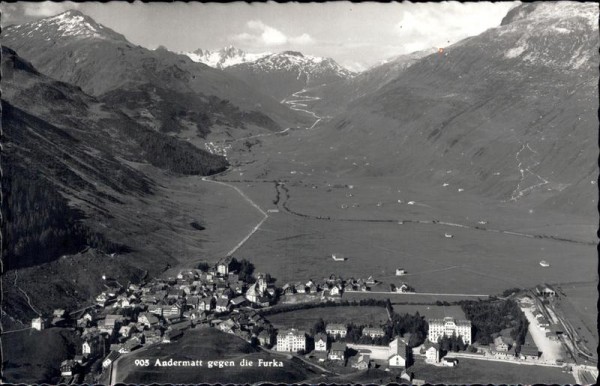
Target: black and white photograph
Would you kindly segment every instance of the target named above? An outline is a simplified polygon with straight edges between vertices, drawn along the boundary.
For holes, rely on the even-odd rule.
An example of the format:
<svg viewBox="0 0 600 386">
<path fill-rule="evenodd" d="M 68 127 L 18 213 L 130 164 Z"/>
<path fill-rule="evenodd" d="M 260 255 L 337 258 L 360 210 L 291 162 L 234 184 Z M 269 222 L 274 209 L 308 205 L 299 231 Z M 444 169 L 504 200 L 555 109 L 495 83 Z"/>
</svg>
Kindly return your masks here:
<svg viewBox="0 0 600 386">
<path fill-rule="evenodd" d="M 1 246 L 0 383 L 29 384 L 414 384 L 596 384 L 598 378 L 599 80 L 600 66 L 599 3 L 574 1 L 438 2 L 152 2 L 130 1 L 90 2 L 13 1 L 0 4 L 1 82 Z"/>
</svg>

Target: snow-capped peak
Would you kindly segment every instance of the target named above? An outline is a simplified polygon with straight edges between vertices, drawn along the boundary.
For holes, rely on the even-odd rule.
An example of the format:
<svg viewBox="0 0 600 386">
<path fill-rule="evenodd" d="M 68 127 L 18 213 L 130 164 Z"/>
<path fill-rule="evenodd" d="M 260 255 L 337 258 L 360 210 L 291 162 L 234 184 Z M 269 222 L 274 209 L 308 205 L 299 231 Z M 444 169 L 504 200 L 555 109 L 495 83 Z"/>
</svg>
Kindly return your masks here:
<svg viewBox="0 0 600 386">
<path fill-rule="evenodd" d="M 198 49 L 192 52 L 181 52 L 181 54 L 187 55 L 192 60 L 196 62 L 200 62 L 215 68 L 223 68 L 242 63 L 254 61 L 271 54 L 272 53 L 247 53 L 233 46 L 228 46 L 216 51 Z"/>
<path fill-rule="evenodd" d="M 268 72 L 279 71 L 292 71 L 300 73 L 308 73 L 311 78 L 317 78 L 324 75 L 329 76 L 334 76 L 342 78 L 349 78 L 355 75 L 354 73 L 338 64 L 333 59 L 308 55 L 304 55 L 296 51 L 286 51 L 279 53 L 265 56 L 251 63 L 245 64 L 253 67 L 257 70 Z"/>
<path fill-rule="evenodd" d="M 104 26 L 95 22 L 92 18 L 76 10 L 70 10 L 60 14 L 35 21 L 19 25 L 7 27 L 3 33 L 4 36 L 9 37 L 12 35 L 23 35 L 29 37 L 39 37 L 49 41 L 51 40 L 56 41 L 62 38 L 72 38 L 81 39 L 85 38 L 108 39 L 127 41 L 123 35 L 119 34 Z"/>
</svg>

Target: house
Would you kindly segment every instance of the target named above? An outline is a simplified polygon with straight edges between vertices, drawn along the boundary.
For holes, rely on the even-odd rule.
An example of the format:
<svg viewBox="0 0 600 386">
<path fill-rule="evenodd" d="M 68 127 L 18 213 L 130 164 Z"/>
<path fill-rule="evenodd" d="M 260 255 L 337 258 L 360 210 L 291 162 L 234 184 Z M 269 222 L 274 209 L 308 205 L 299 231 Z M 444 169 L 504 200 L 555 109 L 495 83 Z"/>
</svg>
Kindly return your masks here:
<svg viewBox="0 0 600 386">
<path fill-rule="evenodd" d="M 119 329 L 119 335 L 128 338 L 136 331 L 136 328 L 134 324 L 131 324 L 123 326 Z"/>
<path fill-rule="evenodd" d="M 149 327 L 153 327 L 158 325 L 159 324 L 159 320 L 155 315 L 145 312 L 147 313 L 141 313 L 138 317 L 138 322 L 145 326 Z"/>
<path fill-rule="evenodd" d="M 216 312 L 226 312 L 230 311 L 231 305 L 230 307 L 229 300 L 227 299 L 219 298 L 216 302 L 216 306 L 215 308 Z"/>
<path fill-rule="evenodd" d="M 97 336 L 89 337 L 83 341 L 82 346 L 82 355 L 86 357 L 94 357 L 98 354 L 100 353 L 101 345 L 99 336 L 95 335 Z"/>
<path fill-rule="evenodd" d="M 296 293 L 298 293 L 303 294 L 307 292 L 307 290 L 305 284 L 301 283 L 296 285 L 295 285 L 294 289 Z"/>
<path fill-rule="evenodd" d="M 346 325 L 342 324 L 328 324 L 326 327 L 326 332 L 329 336 L 342 338 L 346 337 L 347 332 L 347 328 Z"/>
<path fill-rule="evenodd" d="M 170 329 L 172 330 L 167 330 L 164 335 L 162 341 L 162 343 L 170 343 L 175 340 L 180 338 L 183 334 L 182 330 L 176 329 Z"/>
<path fill-rule="evenodd" d="M 53 312 L 53 317 L 56 318 L 65 318 L 66 316 L 66 311 L 63 309 L 55 309 Z"/>
<path fill-rule="evenodd" d="M 199 310 L 203 310 L 208 311 L 212 310 L 215 308 L 216 302 L 214 298 L 212 297 L 204 297 L 199 300 L 198 307 Z"/>
<path fill-rule="evenodd" d="M 235 328 L 236 328 L 236 323 L 231 319 L 229 319 L 220 323 L 218 327 L 221 331 L 232 334 L 233 333 Z"/>
<path fill-rule="evenodd" d="M 240 307 L 245 305 L 247 301 L 247 299 L 242 296 L 238 296 L 238 297 L 231 299 L 231 306 L 234 307 Z"/>
<path fill-rule="evenodd" d="M 228 256 L 223 258 L 216 264 L 217 274 L 220 276 L 224 276 L 228 275 L 231 268 L 232 260 L 232 256 Z"/>
<path fill-rule="evenodd" d="M 365 370 L 369 368 L 370 366 L 370 355 L 365 353 L 360 353 L 354 358 L 357 358 L 353 362 L 351 366 L 359 370 Z"/>
<path fill-rule="evenodd" d="M 314 338 L 315 351 L 323 351 L 321 352 L 327 351 L 327 346 L 328 339 L 326 334 L 322 333 L 317 333 L 314 337 Z"/>
<path fill-rule="evenodd" d="M 256 303 L 259 297 L 262 296 L 262 292 L 261 292 L 258 287 L 256 282 L 250 286 L 246 292 L 245 296 L 250 302 L 255 303 Z"/>
<path fill-rule="evenodd" d="M 536 292 L 541 296 L 545 298 L 550 297 L 555 297 L 556 295 L 556 291 L 550 286 L 546 284 L 544 285 L 540 285 L 536 286 Z"/>
<path fill-rule="evenodd" d="M 39 331 L 43 330 L 46 326 L 46 321 L 41 317 L 36 318 L 32 319 L 31 325 L 32 329 L 38 330 Z"/>
<path fill-rule="evenodd" d="M 539 349 L 533 340 L 532 336 L 531 336 L 530 332 L 527 332 L 524 343 L 520 348 L 519 357 L 524 360 L 535 360 L 539 358 L 540 354 Z"/>
<path fill-rule="evenodd" d="M 341 289 L 339 285 L 333 285 L 329 290 L 329 294 L 332 296 L 341 296 Z"/>
<path fill-rule="evenodd" d="M 262 307 L 268 307 L 271 303 L 271 301 L 269 297 L 265 296 L 260 296 L 257 300 L 256 304 Z"/>
<path fill-rule="evenodd" d="M 331 360 L 341 360 L 341 361 L 345 360 L 345 356 L 346 350 L 347 348 L 345 343 L 339 342 L 334 342 L 329 353 L 328 358 Z"/>
<path fill-rule="evenodd" d="M 72 376 L 76 371 L 77 366 L 78 368 L 78 364 L 73 360 L 63 360 L 60 366 L 61 376 L 64 377 L 68 377 Z"/>
<path fill-rule="evenodd" d="M 401 268 L 397 268 L 395 274 L 397 276 L 402 276 L 406 274 L 406 270 Z"/>
<path fill-rule="evenodd" d="M 181 317 L 183 310 L 183 305 L 179 302 L 172 304 L 173 305 L 163 307 L 163 315 L 166 319 L 172 316 Z"/>
<path fill-rule="evenodd" d="M 362 335 L 365 336 L 369 336 L 372 338 L 384 337 L 385 333 L 382 328 L 366 327 L 362 329 Z"/>
<path fill-rule="evenodd" d="M 163 305 L 157 304 L 149 304 L 147 307 L 147 311 L 158 316 L 162 316 L 163 314 Z"/>
<path fill-rule="evenodd" d="M 395 338 L 389 345 L 389 355 L 387 359 L 389 367 L 407 367 L 407 361 L 409 358 L 410 352 L 410 348 L 399 338 Z"/>
<path fill-rule="evenodd" d="M 154 330 L 148 330 L 143 332 L 144 339 L 144 343 L 147 345 L 161 342 L 161 331 L 158 329 Z"/>
<path fill-rule="evenodd" d="M 277 335 L 277 339 L 276 350 L 283 352 L 297 352 L 306 349 L 306 333 L 302 330 L 291 329 L 287 330 L 280 330 Z"/>
<path fill-rule="evenodd" d="M 443 366 L 452 367 L 456 367 L 458 364 L 458 360 L 455 358 L 445 358 L 447 357 L 443 358 L 441 362 Z"/>
<path fill-rule="evenodd" d="M 536 320 L 537 324 L 541 327 L 549 327 L 550 325 L 550 324 L 547 319 L 541 316 L 539 317 L 537 317 Z"/>
<path fill-rule="evenodd" d="M 289 284 L 290 283 L 286 283 L 282 288 L 283 294 L 289 295 L 290 294 L 294 294 L 295 292 L 295 288 L 294 286 Z"/>
<path fill-rule="evenodd" d="M 260 345 L 264 347 L 270 347 L 272 344 L 272 338 L 271 334 L 268 331 L 264 330 L 259 333 L 257 338 L 258 338 Z"/>
<path fill-rule="evenodd" d="M 115 351 L 111 351 L 107 357 L 103 360 L 102 364 L 103 368 L 107 368 L 116 360 L 120 357 L 120 356 L 119 352 Z"/>
<path fill-rule="evenodd" d="M 499 336 L 494 339 L 495 352 L 496 351 L 501 352 L 505 352 L 509 351 L 510 345 L 506 338 L 502 337 L 503 336 Z"/>
<path fill-rule="evenodd" d="M 426 363 L 432 364 L 436 364 L 440 363 L 441 357 L 441 352 L 437 344 L 432 344 L 425 352 L 425 358 Z"/>
<path fill-rule="evenodd" d="M 123 319 L 123 315 L 108 314 L 104 320 L 98 323 L 98 327 L 101 333 L 112 334 L 115 330 L 119 328 L 122 323 Z"/>
</svg>

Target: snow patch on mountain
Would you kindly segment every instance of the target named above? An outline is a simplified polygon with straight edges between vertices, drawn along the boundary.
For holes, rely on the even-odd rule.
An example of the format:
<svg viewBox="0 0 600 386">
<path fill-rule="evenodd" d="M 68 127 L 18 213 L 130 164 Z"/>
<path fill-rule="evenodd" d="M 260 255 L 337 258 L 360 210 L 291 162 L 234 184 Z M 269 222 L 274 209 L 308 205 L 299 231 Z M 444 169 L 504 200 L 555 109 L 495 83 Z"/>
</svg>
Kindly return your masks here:
<svg viewBox="0 0 600 386">
<path fill-rule="evenodd" d="M 229 46 L 217 51 L 214 51 L 198 49 L 192 52 L 180 52 L 188 57 L 193 61 L 203 63 L 211 67 L 220 69 L 242 63 L 251 62 L 255 61 L 263 57 L 272 54 L 270 53 L 248 53 L 236 48 L 232 46 Z"/>
<path fill-rule="evenodd" d="M 66 38 L 85 39 L 85 38 L 108 39 L 126 41 L 125 37 L 97 23 L 92 19 L 78 11 L 71 10 L 51 17 L 19 25 L 6 27 L 3 32 L 3 36 L 8 37 L 14 35 L 18 35 L 31 37 L 40 37 L 47 41 L 51 40 L 56 41 Z"/>
</svg>

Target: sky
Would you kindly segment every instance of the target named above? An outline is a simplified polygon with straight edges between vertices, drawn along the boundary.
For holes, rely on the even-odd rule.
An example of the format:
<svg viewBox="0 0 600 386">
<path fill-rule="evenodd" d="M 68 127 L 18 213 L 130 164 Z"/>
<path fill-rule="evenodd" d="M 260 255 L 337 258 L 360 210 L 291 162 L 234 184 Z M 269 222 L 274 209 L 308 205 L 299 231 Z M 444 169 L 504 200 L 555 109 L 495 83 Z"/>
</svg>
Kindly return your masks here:
<svg viewBox="0 0 600 386">
<path fill-rule="evenodd" d="M 426 49 L 436 50 L 499 25 L 506 12 L 520 2 L 478 2 L 470 3 L 448 2 L 416 3 L 339 2 L 319 3 L 209 3 L 132 3 L 111 1 L 107 3 L 91 2 L 80 3 L 64 2 L 31 2 L 1 3 L 2 25 L 18 24 L 57 14 L 70 9 L 77 9 L 102 24 L 122 34 L 133 43 L 152 49 L 161 45 L 172 51 L 192 51 L 199 48 L 213 50 L 232 45 L 245 51 L 253 53 L 293 50 L 309 55 L 330 57 L 351 70 L 360 71 L 395 56 Z"/>
</svg>

